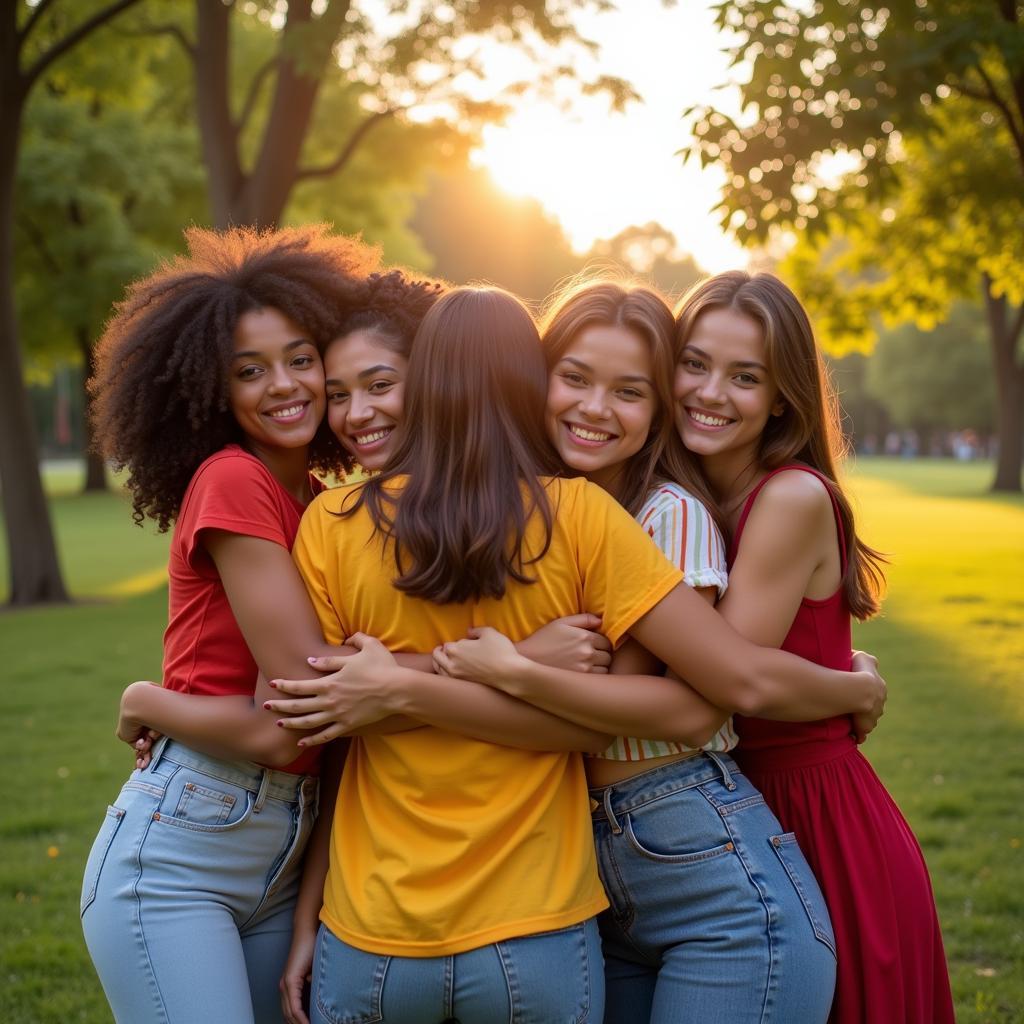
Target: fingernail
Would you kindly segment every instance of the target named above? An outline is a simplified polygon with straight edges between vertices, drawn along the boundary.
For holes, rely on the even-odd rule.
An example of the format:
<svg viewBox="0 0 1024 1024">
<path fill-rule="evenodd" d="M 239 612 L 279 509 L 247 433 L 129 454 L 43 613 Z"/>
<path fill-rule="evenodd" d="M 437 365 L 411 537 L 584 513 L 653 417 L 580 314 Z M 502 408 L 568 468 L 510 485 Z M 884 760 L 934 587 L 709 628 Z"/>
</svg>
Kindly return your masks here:
<svg viewBox="0 0 1024 1024">
<path fill-rule="evenodd" d="M 277 727 L 283 727 L 283 720 L 279 719 L 276 722 Z"/>
<path fill-rule="evenodd" d="M 269 701 L 263 703 L 263 709 L 266 710 L 271 710 L 271 706 Z"/>
<path fill-rule="evenodd" d="M 268 680 L 268 685 L 272 688 L 278 688 L 278 682 L 275 680 L 270 680 L 269 682 Z"/>
<path fill-rule="evenodd" d="M 319 659 L 315 656 L 311 656 L 306 659 L 308 663 L 313 664 L 315 664 L 318 660 Z"/>
</svg>

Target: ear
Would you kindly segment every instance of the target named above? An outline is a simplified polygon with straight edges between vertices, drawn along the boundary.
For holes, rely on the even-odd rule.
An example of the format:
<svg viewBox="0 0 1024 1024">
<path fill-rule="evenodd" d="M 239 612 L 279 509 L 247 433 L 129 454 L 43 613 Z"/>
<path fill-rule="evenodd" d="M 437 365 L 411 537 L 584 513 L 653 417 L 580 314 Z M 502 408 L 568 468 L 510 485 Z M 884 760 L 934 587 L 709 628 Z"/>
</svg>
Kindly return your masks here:
<svg viewBox="0 0 1024 1024">
<path fill-rule="evenodd" d="M 786 402 L 781 398 L 775 402 L 771 410 L 771 415 L 775 417 L 781 416 L 784 412 L 786 408 Z"/>
</svg>

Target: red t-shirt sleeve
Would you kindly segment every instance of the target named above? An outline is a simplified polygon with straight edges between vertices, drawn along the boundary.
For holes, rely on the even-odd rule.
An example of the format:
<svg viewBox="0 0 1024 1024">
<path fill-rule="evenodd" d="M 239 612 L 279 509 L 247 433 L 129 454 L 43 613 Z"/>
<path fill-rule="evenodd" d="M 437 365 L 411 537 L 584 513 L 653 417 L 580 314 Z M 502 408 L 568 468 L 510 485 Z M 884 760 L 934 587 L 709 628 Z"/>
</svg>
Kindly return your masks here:
<svg viewBox="0 0 1024 1024">
<path fill-rule="evenodd" d="M 198 572 L 209 571 L 210 562 L 200 541 L 202 530 L 217 529 L 271 541 L 289 549 L 292 538 L 286 534 L 280 491 L 267 469 L 254 458 L 240 453 L 212 460 L 203 465 L 193 479 L 178 524 L 182 554 L 189 567 Z"/>
</svg>

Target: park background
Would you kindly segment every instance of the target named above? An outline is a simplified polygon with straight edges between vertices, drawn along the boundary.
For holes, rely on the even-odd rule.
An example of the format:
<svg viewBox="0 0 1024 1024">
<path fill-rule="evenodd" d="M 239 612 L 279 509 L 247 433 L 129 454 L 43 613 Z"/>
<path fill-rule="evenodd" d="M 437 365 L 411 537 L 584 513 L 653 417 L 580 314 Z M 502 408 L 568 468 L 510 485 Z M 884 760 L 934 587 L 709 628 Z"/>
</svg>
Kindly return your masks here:
<svg viewBox="0 0 1024 1024">
<path fill-rule="evenodd" d="M 841 393 L 854 458 L 847 466 L 865 538 L 892 555 L 884 617 L 858 629 L 857 643 L 878 654 L 891 689 L 887 715 L 865 750 L 916 829 L 933 874 L 960 1022 L 1008 1024 L 1024 1020 L 1024 499 L 1020 496 L 1024 352 L 1024 7 L 1010 0 L 899 0 L 887 6 L 844 1 L 552 0 L 413 2 L 314 0 L 4 0 L 0 5 L 0 471 L 6 544 L 0 551 L 0 632 L 5 700 L 0 745 L 12 785 L 0 823 L 0 1020 L 20 1023 L 110 1020 L 81 939 L 76 907 L 82 866 L 102 814 L 130 765 L 111 734 L 122 684 L 158 674 L 166 601 L 167 536 L 134 526 L 116 474 L 89 450 L 86 380 L 92 347 L 125 283 L 182 248 L 182 226 L 325 221 L 381 246 L 385 259 L 458 282 L 486 279 L 540 303 L 558 282 L 589 268 L 628 273 L 677 298 L 703 274 L 739 266 L 778 272 L 808 303 Z"/>
</svg>

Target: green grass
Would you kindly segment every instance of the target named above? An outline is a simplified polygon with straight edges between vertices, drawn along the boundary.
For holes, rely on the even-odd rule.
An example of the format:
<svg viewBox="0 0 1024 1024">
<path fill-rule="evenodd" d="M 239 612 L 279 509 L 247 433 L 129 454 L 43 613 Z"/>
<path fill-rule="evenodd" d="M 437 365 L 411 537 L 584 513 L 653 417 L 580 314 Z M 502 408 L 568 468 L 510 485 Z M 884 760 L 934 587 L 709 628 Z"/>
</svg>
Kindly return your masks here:
<svg viewBox="0 0 1024 1024">
<path fill-rule="evenodd" d="M 1024 500 L 986 495 L 991 467 L 944 462 L 862 459 L 853 478 L 863 532 L 871 543 L 893 553 L 885 617 L 858 629 L 858 643 L 878 654 L 891 689 L 887 714 L 865 750 L 922 840 L 936 890 L 961 1024 L 1009 1024 L 1024 1019 L 1024 702 L 1020 668 L 1024 658 Z M 10 776 L 22 781 L 8 792 L 0 825 L 0 1020 L 28 1024 L 110 1021 L 81 938 L 77 912 L 81 872 L 96 828 L 130 766 L 130 756 L 112 737 L 117 696 L 125 682 L 157 673 L 167 596 L 155 573 L 166 557 L 166 539 L 132 526 L 127 507 L 119 496 L 76 498 L 66 494 L 53 502 L 69 582 L 75 594 L 103 597 L 131 580 L 134 596 L 70 607 L 0 614 L 0 647 L 4 652 L 5 707 L 0 720 L 0 745 Z"/>
</svg>

